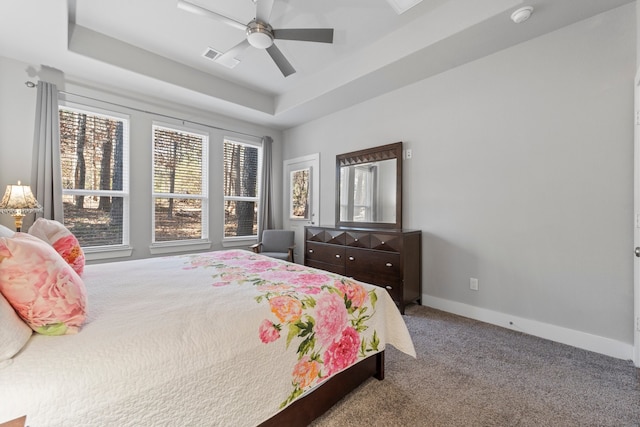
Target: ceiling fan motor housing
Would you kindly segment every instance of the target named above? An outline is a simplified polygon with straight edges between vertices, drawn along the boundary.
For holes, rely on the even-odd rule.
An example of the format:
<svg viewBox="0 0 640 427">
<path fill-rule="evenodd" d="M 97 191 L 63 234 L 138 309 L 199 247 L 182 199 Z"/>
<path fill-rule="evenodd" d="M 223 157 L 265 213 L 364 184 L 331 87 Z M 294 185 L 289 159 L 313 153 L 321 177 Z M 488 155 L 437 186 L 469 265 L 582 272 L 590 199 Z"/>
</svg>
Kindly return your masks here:
<svg viewBox="0 0 640 427">
<path fill-rule="evenodd" d="M 266 49 L 272 45 L 274 40 L 273 30 L 271 25 L 262 22 L 257 20 L 252 20 L 247 26 L 246 33 L 248 42 L 254 47 L 262 49 Z"/>
</svg>

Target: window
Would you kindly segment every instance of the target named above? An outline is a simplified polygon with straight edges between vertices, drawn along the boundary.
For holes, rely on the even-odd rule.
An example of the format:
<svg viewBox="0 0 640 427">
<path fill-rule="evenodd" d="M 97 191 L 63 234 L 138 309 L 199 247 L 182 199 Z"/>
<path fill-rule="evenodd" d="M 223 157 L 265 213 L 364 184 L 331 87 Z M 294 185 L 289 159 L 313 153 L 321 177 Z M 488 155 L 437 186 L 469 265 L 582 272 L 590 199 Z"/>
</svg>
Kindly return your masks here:
<svg viewBox="0 0 640 427">
<path fill-rule="evenodd" d="M 253 237 L 257 237 L 258 210 L 260 199 L 259 195 L 260 182 L 261 158 L 262 150 L 260 146 L 235 140 L 225 139 L 224 144 L 224 238 L 229 239 Z"/>
<path fill-rule="evenodd" d="M 83 248 L 121 246 L 129 244 L 129 202 L 128 157 L 129 119 L 116 113 L 103 112 L 87 107 L 78 108 L 62 105 L 59 108 L 60 134 L 60 147 L 63 195 L 64 225 L 71 230 L 78 239 Z"/>
<path fill-rule="evenodd" d="M 153 243 L 202 240 L 208 239 L 208 197 L 207 174 L 207 158 L 208 136 L 203 134 L 154 125 L 153 130 L 153 194 L 154 204 Z"/>
</svg>

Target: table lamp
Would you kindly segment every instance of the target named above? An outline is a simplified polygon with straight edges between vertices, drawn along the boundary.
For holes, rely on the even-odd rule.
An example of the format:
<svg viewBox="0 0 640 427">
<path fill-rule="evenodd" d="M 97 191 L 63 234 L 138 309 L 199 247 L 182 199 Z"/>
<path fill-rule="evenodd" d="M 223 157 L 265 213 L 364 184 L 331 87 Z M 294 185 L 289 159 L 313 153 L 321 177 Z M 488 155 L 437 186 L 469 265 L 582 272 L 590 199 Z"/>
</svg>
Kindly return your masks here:
<svg viewBox="0 0 640 427">
<path fill-rule="evenodd" d="M 17 185 L 8 185 L 3 198 L 0 204 L 0 214 L 8 214 L 14 216 L 16 231 L 21 232 L 22 222 L 25 215 L 31 213 L 41 212 L 43 209 L 34 196 L 29 186 L 21 185 L 19 180 Z"/>
</svg>

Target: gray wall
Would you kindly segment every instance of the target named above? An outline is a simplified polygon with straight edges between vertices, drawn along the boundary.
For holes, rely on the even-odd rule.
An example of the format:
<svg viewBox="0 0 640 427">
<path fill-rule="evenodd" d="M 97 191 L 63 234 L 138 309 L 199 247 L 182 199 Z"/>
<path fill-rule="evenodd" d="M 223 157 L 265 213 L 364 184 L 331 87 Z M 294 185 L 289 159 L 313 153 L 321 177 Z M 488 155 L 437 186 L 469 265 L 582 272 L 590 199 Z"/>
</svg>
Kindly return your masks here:
<svg viewBox="0 0 640 427">
<path fill-rule="evenodd" d="M 230 132 L 213 129 L 217 127 L 258 136 L 269 135 L 274 138 L 273 151 L 274 189 L 282 188 L 282 133 L 275 130 L 179 105 L 171 105 L 152 98 L 137 94 L 119 94 L 112 90 L 96 89 L 100 84 L 77 83 L 77 79 L 67 77 L 60 72 L 53 72 L 45 67 L 38 74 L 46 74 L 45 80 L 56 82 L 58 89 L 156 113 L 207 124 L 198 128 L 208 132 L 210 140 L 209 179 L 210 192 L 209 217 L 210 236 L 214 249 L 222 249 L 223 224 L 222 143 L 224 136 L 237 136 Z M 39 79 L 33 76 L 33 70 L 41 70 L 40 64 L 27 64 L 0 56 L 0 184 L 3 192 L 6 185 L 21 180 L 28 184 L 31 176 L 35 115 L 36 89 L 27 88 L 23 82 L 30 80 L 35 82 Z M 95 106 L 130 114 L 131 232 L 131 245 L 134 249 L 132 258 L 142 258 L 150 256 L 152 202 L 151 193 L 151 127 L 154 120 L 170 124 L 181 125 L 181 121 L 104 104 Z M 274 204 L 278 220 L 282 217 L 282 200 L 280 191 L 276 191 Z M 0 215 L 0 223 L 13 229 L 13 219 L 7 215 Z M 72 97 L 75 102 L 91 102 Z"/>
<path fill-rule="evenodd" d="M 321 152 L 321 224 L 333 225 L 335 154 L 400 141 L 413 150 L 413 158 L 404 162 L 404 227 L 423 230 L 423 294 L 628 343 L 633 343 L 633 82 L 636 60 L 636 15 L 633 3 L 516 46 L 340 112 L 284 132 L 283 158 L 288 159 L 316 152 Z M 469 291 L 469 277 L 479 278 L 479 292 Z"/>
</svg>

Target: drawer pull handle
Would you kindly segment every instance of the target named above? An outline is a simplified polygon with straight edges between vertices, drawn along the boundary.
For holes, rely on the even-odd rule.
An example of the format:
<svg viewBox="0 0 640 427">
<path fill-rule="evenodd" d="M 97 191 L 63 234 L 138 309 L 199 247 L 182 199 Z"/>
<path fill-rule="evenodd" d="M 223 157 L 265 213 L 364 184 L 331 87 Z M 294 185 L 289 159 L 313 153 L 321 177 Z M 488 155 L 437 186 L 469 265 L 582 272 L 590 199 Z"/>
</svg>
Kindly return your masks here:
<svg viewBox="0 0 640 427">
<path fill-rule="evenodd" d="M 309 253 L 313 253 L 314 251 L 311 249 L 308 250 Z"/>
<path fill-rule="evenodd" d="M 354 257 L 350 256 L 349 257 L 348 259 L 351 261 L 354 261 Z"/>
<path fill-rule="evenodd" d="M 354 241 L 357 242 L 358 242 L 358 238 L 355 238 Z"/>
<path fill-rule="evenodd" d="M 336 254 L 335 257 L 337 258 L 341 258 L 340 254 Z"/>
<path fill-rule="evenodd" d="M 388 267 L 392 267 L 394 265 L 391 263 L 386 263 L 387 268 Z"/>
<path fill-rule="evenodd" d="M 384 287 L 388 290 L 392 290 L 394 288 L 391 286 L 387 285 Z"/>
<path fill-rule="evenodd" d="M 381 245 L 384 245 L 386 243 L 383 241 L 381 241 Z"/>
</svg>

